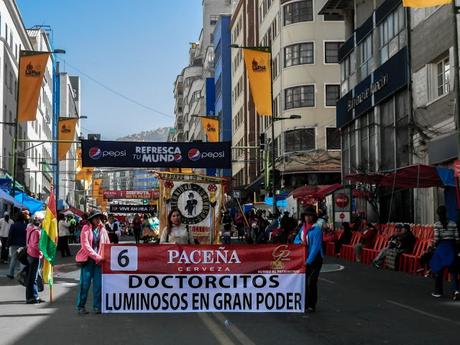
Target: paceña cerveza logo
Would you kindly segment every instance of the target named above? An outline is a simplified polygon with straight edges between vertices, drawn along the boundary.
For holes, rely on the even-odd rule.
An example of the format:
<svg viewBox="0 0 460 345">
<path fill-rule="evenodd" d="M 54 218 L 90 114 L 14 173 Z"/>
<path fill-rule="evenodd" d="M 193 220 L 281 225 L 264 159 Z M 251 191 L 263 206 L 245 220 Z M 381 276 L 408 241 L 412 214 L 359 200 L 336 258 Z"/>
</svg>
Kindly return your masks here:
<svg viewBox="0 0 460 345">
<path fill-rule="evenodd" d="M 97 160 L 101 158 L 110 157 L 115 158 L 122 157 L 126 157 L 126 150 L 116 151 L 112 151 L 104 150 L 104 151 L 97 147 L 91 147 L 89 151 L 89 157 L 93 159 L 93 160 Z"/>
<path fill-rule="evenodd" d="M 211 152 L 200 152 L 197 148 L 193 148 L 188 151 L 188 157 L 191 161 L 195 162 L 199 160 L 200 159 L 220 159 L 225 158 L 225 151 Z"/>
</svg>

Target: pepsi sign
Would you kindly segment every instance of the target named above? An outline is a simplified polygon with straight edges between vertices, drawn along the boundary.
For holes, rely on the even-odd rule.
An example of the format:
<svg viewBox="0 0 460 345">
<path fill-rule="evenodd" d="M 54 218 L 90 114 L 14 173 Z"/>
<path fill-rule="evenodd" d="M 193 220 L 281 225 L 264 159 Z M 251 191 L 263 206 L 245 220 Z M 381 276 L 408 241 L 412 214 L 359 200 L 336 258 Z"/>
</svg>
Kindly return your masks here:
<svg viewBox="0 0 460 345">
<path fill-rule="evenodd" d="M 202 168 L 227 169 L 231 168 L 231 142 L 203 143 L 174 143 L 152 142 L 132 142 L 110 141 L 100 141 L 82 140 L 82 163 L 83 167 L 114 167 L 137 168 Z"/>
</svg>

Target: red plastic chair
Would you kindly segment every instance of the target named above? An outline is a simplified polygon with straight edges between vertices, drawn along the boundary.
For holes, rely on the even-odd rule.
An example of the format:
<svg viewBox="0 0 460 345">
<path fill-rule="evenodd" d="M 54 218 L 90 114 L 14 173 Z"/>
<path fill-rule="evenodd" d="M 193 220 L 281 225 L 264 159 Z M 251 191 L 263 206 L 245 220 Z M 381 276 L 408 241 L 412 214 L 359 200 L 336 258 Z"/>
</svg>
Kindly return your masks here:
<svg viewBox="0 0 460 345">
<path fill-rule="evenodd" d="M 361 238 L 362 234 L 361 232 L 354 232 L 353 231 L 351 240 L 349 244 L 343 244 L 341 250 L 340 255 L 343 259 L 351 261 L 355 261 L 355 255 L 354 248 Z"/>
<path fill-rule="evenodd" d="M 413 252 L 410 254 L 405 253 L 401 255 L 400 260 L 399 266 L 399 270 L 410 273 L 415 274 L 420 267 L 420 258 L 423 253 L 426 252 L 431 243 L 431 240 L 425 240 L 417 239 Z"/>
<path fill-rule="evenodd" d="M 364 248 L 361 255 L 361 262 L 365 264 L 370 264 L 375 258 L 378 254 L 385 246 L 387 242 L 387 238 L 386 237 L 382 235 L 378 235 L 374 244 L 374 248 Z"/>
</svg>

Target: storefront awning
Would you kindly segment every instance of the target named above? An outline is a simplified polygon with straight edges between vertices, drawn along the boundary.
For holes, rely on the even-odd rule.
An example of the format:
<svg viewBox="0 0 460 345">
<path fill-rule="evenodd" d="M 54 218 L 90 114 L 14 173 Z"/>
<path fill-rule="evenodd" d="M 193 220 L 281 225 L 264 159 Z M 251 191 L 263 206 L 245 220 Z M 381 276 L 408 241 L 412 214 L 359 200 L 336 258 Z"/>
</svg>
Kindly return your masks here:
<svg viewBox="0 0 460 345">
<path fill-rule="evenodd" d="M 342 184 L 338 184 L 328 185 L 306 186 L 300 187 L 291 192 L 288 196 L 292 196 L 297 199 L 299 198 L 306 199 L 322 199 L 328 195 L 339 189 L 343 187 Z"/>
<path fill-rule="evenodd" d="M 455 187 L 455 181 L 452 169 L 441 167 L 437 167 L 426 165 L 415 165 L 411 166 L 400 168 L 393 172 L 382 175 L 383 174 L 358 174 L 345 176 L 345 179 L 352 182 L 359 182 L 367 184 L 374 184 L 383 187 L 402 189 L 439 187 Z"/>
</svg>

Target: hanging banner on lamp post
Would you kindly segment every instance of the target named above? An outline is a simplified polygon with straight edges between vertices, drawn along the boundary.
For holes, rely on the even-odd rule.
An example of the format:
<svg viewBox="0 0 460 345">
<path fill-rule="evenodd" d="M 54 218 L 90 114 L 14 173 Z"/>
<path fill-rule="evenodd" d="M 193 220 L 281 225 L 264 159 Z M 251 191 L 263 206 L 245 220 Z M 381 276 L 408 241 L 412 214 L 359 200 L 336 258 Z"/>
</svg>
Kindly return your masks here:
<svg viewBox="0 0 460 345">
<path fill-rule="evenodd" d="M 60 118 L 58 122 L 59 131 L 58 134 L 58 140 L 67 141 L 71 141 L 75 139 L 75 135 L 76 127 L 78 120 L 78 118 Z M 67 142 L 58 142 L 58 160 L 60 161 L 65 159 L 67 154 L 69 150 L 73 143 Z"/>
<path fill-rule="evenodd" d="M 18 122 L 35 121 L 37 112 L 38 101 L 44 76 L 50 53 L 46 52 L 22 51 L 20 53 L 19 63 L 18 106 L 18 115 L 17 113 Z"/>
<path fill-rule="evenodd" d="M 102 141 L 82 140 L 82 159 L 83 167 L 116 167 L 139 168 L 156 168 L 160 167 L 173 168 L 210 168 L 227 169 L 231 168 L 231 142 L 197 143 L 134 142 L 110 141 Z"/>
</svg>

